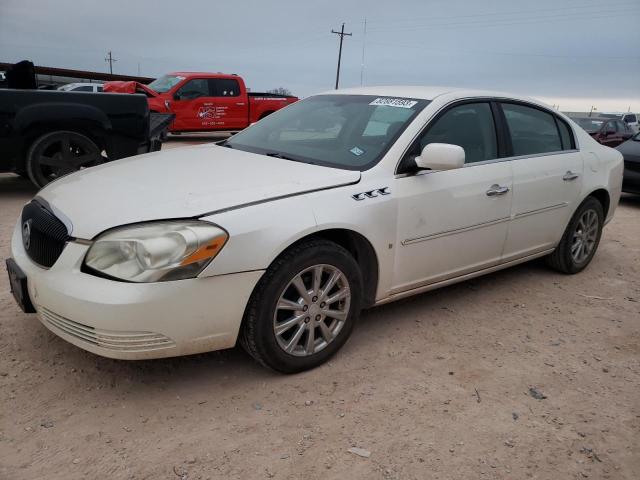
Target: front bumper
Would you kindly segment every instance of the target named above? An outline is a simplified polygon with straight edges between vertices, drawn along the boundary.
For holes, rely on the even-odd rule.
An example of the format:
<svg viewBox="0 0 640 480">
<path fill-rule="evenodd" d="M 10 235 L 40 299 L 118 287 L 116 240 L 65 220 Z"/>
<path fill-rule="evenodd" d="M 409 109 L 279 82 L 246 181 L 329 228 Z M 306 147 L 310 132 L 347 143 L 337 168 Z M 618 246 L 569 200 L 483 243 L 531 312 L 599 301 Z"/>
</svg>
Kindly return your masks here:
<svg viewBox="0 0 640 480">
<path fill-rule="evenodd" d="M 72 344 L 99 355 L 120 359 L 147 359 L 186 355 L 234 347 L 247 301 L 264 271 L 257 271 L 158 283 L 131 283 L 114 281 L 81 272 L 81 266 L 88 246 L 69 241 L 60 257 L 50 269 L 41 268 L 30 260 L 23 248 L 19 223 L 12 236 L 12 252 L 14 260 L 27 276 L 29 293 L 41 322 L 51 331 Z"/>
</svg>

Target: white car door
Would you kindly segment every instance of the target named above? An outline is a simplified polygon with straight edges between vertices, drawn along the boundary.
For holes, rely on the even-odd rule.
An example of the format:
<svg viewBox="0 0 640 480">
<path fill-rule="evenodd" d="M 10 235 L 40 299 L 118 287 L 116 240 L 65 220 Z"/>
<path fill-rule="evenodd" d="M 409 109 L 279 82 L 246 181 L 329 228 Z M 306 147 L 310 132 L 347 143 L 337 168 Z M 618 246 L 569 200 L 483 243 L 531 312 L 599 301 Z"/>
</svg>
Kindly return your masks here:
<svg viewBox="0 0 640 480">
<path fill-rule="evenodd" d="M 413 156 L 429 143 L 445 143 L 459 145 L 465 150 L 465 166 L 460 169 L 402 174 L 402 166 L 394 183 L 393 191 L 396 197 L 398 210 L 396 252 L 392 289 L 393 294 L 486 268 L 500 262 L 509 222 L 512 198 L 512 175 L 510 162 L 501 161 L 492 109 L 489 102 L 477 101 L 452 106 L 432 121 L 409 151 Z"/>
<path fill-rule="evenodd" d="M 505 261 L 533 254 L 553 248 L 560 240 L 572 213 L 576 209 L 582 185 L 583 163 L 583 156 L 576 148 L 572 131 L 566 122 L 552 113 L 540 108 L 519 103 L 503 102 L 501 105 L 512 148 L 513 160 L 514 195 L 511 213 L 512 217 L 504 253 Z"/>
</svg>

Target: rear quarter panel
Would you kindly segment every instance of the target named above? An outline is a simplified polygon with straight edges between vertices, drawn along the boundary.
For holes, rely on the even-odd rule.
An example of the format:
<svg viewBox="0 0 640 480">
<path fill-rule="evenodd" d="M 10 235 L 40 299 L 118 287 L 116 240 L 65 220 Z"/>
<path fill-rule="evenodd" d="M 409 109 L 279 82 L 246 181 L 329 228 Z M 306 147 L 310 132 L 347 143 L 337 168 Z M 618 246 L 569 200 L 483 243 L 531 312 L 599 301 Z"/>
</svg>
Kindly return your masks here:
<svg viewBox="0 0 640 480">
<path fill-rule="evenodd" d="M 581 195 L 582 200 L 596 190 L 603 189 L 609 193 L 610 203 L 606 216 L 605 223 L 609 222 L 613 217 L 621 195 L 624 165 L 622 154 L 616 150 L 600 144 L 580 128 L 576 126 L 575 131 L 579 147 L 584 159 L 584 176 Z"/>
</svg>

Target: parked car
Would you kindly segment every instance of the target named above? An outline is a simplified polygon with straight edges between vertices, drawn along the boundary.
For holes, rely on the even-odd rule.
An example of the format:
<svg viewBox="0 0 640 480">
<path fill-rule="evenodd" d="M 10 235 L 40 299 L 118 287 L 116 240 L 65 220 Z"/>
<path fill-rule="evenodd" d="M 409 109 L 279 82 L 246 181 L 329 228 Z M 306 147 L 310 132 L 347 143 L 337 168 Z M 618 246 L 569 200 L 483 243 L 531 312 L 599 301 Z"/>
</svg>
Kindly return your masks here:
<svg viewBox="0 0 640 480">
<path fill-rule="evenodd" d="M 58 90 L 64 91 L 85 92 L 90 92 L 97 93 L 103 91 L 103 85 L 96 83 L 71 83 L 58 87 Z"/>
<path fill-rule="evenodd" d="M 621 152 L 624 158 L 624 173 L 622 190 L 629 193 L 640 194 L 640 133 L 637 133 L 634 137 L 615 148 L 620 152 Z"/>
<path fill-rule="evenodd" d="M 135 359 L 177 356 L 231 347 L 238 341 L 262 364 L 282 372 L 300 371 L 322 364 L 346 343 L 362 308 L 379 305 L 541 257 L 559 271 L 570 274 L 582 271 L 594 257 L 604 225 L 612 218 L 621 193 L 623 164 L 620 152 L 601 146 L 567 117 L 531 99 L 500 93 L 419 87 L 374 87 L 337 91 L 310 97 L 274 114 L 218 145 L 210 144 L 145 155 L 69 175 L 45 188 L 24 209 L 12 237 L 12 259 L 8 264 L 14 296 L 25 311 L 36 311 L 43 324 L 60 337 L 82 348 L 110 358 Z"/>
<path fill-rule="evenodd" d="M 623 120 L 604 117 L 574 117 L 573 120 L 579 125 L 597 141 L 603 145 L 610 147 L 615 147 L 629 139 L 634 134 Z"/>
<path fill-rule="evenodd" d="M 612 119 L 617 119 L 621 120 L 629 126 L 631 130 L 635 133 L 639 131 L 639 118 L 640 116 L 634 113 L 629 112 L 625 113 L 600 113 L 598 116 L 605 118 Z"/>
<path fill-rule="evenodd" d="M 175 72 L 160 77 L 147 86 L 136 82 L 105 82 L 104 92 L 139 93 L 147 94 L 150 110 L 157 112 L 166 112 L 175 114 L 175 120 L 169 131 L 176 133 L 194 131 L 238 131 L 299 99 L 296 97 L 276 94 L 248 92 L 244 81 L 240 76 L 217 73 Z"/>
<path fill-rule="evenodd" d="M 0 90 L 0 172 L 14 172 L 29 178 L 38 188 L 69 173 L 108 161 L 161 149 L 160 137 L 165 133 L 172 116 L 168 115 L 150 115 L 145 97 L 138 95 L 87 95 L 83 93 L 39 90 Z"/>
</svg>

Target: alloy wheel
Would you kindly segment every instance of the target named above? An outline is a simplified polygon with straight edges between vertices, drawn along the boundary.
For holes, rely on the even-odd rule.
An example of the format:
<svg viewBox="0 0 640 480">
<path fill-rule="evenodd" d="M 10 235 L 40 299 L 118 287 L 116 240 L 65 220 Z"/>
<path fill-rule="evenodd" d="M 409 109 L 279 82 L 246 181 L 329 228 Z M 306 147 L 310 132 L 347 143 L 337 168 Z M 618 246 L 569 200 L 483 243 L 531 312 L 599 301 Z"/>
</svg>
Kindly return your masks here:
<svg viewBox="0 0 640 480">
<path fill-rule="evenodd" d="M 597 241 L 599 226 L 599 217 L 595 210 L 589 209 L 584 211 L 576 225 L 573 235 L 571 245 L 571 254 L 572 258 L 577 264 L 581 264 L 590 256 L 593 251 Z"/>
<path fill-rule="evenodd" d="M 342 329 L 348 317 L 351 301 L 351 293 L 349 283 L 344 273 L 334 266 L 326 264 L 318 264 L 305 269 L 293 277 L 282 292 L 276 305 L 273 320 L 273 329 L 278 345 L 287 353 L 294 356 L 310 356 L 322 350 L 336 338 Z"/>
</svg>

